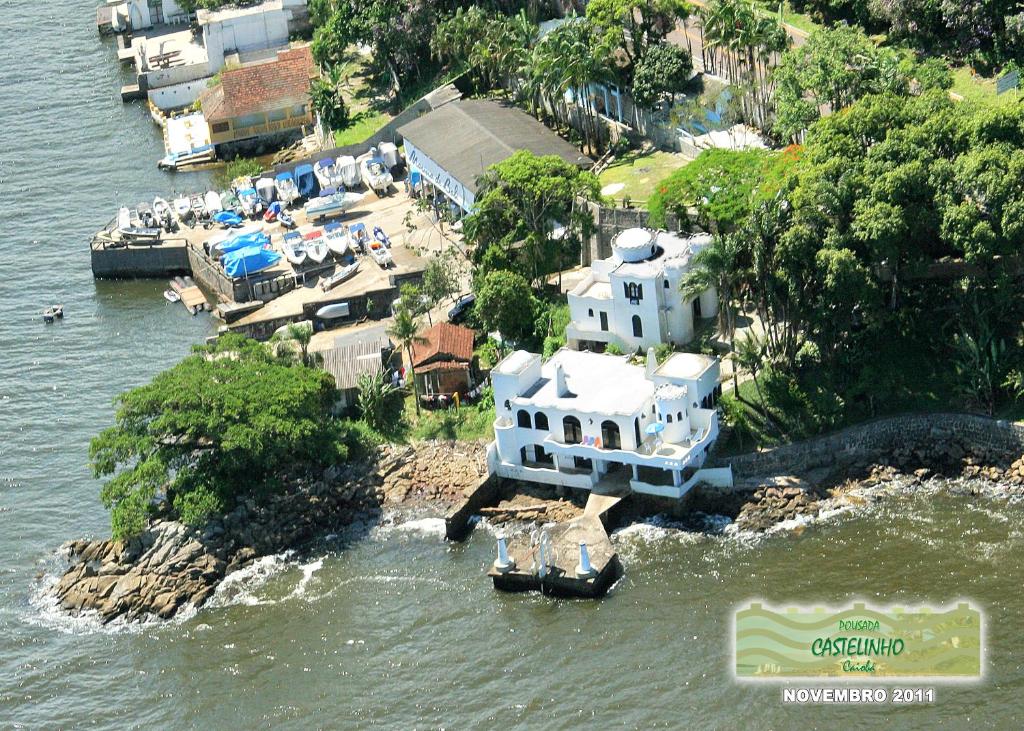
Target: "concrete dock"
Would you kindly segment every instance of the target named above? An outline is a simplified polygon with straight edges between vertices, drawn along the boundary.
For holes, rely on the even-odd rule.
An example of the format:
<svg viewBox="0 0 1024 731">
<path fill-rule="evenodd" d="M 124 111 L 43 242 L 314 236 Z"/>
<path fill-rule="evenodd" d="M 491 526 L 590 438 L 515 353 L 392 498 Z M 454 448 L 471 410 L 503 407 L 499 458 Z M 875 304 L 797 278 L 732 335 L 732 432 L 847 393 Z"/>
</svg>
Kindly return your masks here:
<svg viewBox="0 0 1024 731">
<path fill-rule="evenodd" d="M 271 245 L 283 258 L 273 266 L 244 278 L 230 278 L 224 271 L 215 252 L 210 255 L 210 244 L 231 234 L 220 226 L 189 225 L 182 223 L 176 231 L 149 242 L 127 241 L 120 236 L 113 221 L 94 236 L 91 245 L 92 270 L 97 278 L 161 278 L 190 273 L 228 328 L 258 339 L 268 339 L 277 329 L 290 323 L 315 319 L 317 310 L 329 304 L 348 303 L 349 315 L 324 324 L 335 327 L 368 319 L 375 320 L 390 316 L 392 302 L 398 298 L 401 284 L 421 282 L 426 263 L 414 249 L 427 231 L 409 231 L 405 220 L 413 208 L 413 201 L 397 190 L 392 196 L 379 197 L 369 192 L 357 206 L 332 220 L 347 226 L 361 221 L 369 229 L 379 225 L 392 241 L 393 265 L 384 270 L 368 256 L 356 254 L 361 266 L 354 276 L 326 292 L 318 284 L 343 264 L 332 254 L 320 265 L 309 260 L 295 267 L 283 255 L 283 235 L 286 230 L 278 223 L 265 223 L 260 219 L 244 222 L 246 229 L 259 229 L 270 237 Z M 297 230 L 302 236 L 322 229 L 324 222 L 309 222 L 300 206 L 292 211 Z"/>
<path fill-rule="evenodd" d="M 509 564 L 502 567 L 497 560 L 488 572 L 496 589 L 507 591 L 536 591 L 555 596 L 593 598 L 602 596 L 621 574 L 621 566 L 607 533 L 599 517 L 585 514 L 571 521 L 537 529 L 528 534 L 519 535 L 509 541 L 507 549 Z"/>
</svg>

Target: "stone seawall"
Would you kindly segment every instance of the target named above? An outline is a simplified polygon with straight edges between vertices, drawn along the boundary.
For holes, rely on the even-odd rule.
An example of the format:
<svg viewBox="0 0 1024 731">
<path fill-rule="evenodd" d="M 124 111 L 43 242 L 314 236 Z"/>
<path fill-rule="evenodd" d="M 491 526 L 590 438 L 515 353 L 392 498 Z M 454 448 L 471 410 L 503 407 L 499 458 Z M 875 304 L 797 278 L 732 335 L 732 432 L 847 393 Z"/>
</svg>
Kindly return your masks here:
<svg viewBox="0 0 1024 731">
<path fill-rule="evenodd" d="M 94 277 L 104 279 L 161 278 L 182 274 L 190 274 L 191 268 L 186 246 L 183 241 L 172 241 L 161 245 L 147 246 L 115 247 L 108 248 L 94 244 L 91 249 L 91 266 Z"/>
<path fill-rule="evenodd" d="M 950 413 L 912 414 L 883 418 L 823 436 L 758 452 L 734 456 L 714 457 L 712 466 L 731 466 L 737 477 L 771 474 L 794 474 L 821 468 L 844 467 L 876 460 L 899 449 L 927 444 L 938 449 L 945 443 L 967 444 L 978 449 L 1017 456 L 1024 452 L 1024 424 L 977 415 Z"/>
</svg>

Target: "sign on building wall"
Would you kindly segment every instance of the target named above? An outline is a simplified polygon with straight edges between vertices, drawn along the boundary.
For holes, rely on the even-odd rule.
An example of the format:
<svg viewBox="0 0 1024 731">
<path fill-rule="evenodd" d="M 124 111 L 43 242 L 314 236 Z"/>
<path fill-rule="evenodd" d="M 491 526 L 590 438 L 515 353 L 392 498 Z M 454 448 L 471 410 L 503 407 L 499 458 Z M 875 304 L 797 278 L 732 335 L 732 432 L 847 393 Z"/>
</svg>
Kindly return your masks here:
<svg viewBox="0 0 1024 731">
<path fill-rule="evenodd" d="M 417 170 L 428 180 L 443 191 L 448 197 L 465 211 L 469 211 L 473 205 L 475 200 L 473 193 L 432 159 L 407 140 L 405 144 L 406 155 L 408 163 Z"/>
</svg>

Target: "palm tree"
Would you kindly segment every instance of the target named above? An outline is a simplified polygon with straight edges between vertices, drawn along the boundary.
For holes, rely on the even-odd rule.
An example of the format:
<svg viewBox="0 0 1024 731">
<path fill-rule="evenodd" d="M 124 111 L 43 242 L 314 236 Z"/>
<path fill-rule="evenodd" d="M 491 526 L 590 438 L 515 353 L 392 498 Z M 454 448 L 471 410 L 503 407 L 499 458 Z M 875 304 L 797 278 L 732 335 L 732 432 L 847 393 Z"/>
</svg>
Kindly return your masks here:
<svg viewBox="0 0 1024 731">
<path fill-rule="evenodd" d="M 718 316 L 718 330 L 725 339 L 732 341 L 735 330 L 735 319 L 732 306 L 737 284 L 740 279 L 737 263 L 741 245 L 739 238 L 735 233 L 714 236 L 711 243 L 694 256 L 691 267 L 681 282 L 680 290 L 687 299 L 699 296 L 712 287 L 716 289 L 719 301 Z"/>
<path fill-rule="evenodd" d="M 287 331 L 287 337 L 295 342 L 299 346 L 301 357 L 302 364 L 309 366 L 310 362 L 308 349 L 313 335 L 313 331 L 311 327 L 307 327 L 296 323 L 288 324 Z"/>
<path fill-rule="evenodd" d="M 396 309 L 394 322 L 388 330 L 388 334 L 394 339 L 405 352 L 408 359 L 408 365 L 409 377 L 412 381 L 414 394 L 414 402 L 417 416 L 420 412 L 418 388 L 416 382 L 413 361 L 413 349 L 415 345 L 425 343 L 426 339 L 419 335 L 420 326 L 418 321 L 407 304 L 403 303 Z"/>
</svg>

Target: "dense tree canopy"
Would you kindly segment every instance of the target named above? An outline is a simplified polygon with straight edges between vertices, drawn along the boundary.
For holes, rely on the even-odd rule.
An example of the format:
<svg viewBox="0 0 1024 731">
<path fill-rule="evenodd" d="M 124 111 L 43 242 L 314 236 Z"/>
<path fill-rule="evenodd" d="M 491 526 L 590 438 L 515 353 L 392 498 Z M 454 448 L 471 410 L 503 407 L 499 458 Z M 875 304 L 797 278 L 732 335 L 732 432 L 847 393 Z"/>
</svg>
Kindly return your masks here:
<svg viewBox="0 0 1024 731">
<path fill-rule="evenodd" d="M 633 77 L 632 94 L 635 104 L 645 108 L 652 107 L 666 95 L 680 93 L 686 86 L 693 69 L 691 56 L 687 50 L 676 45 L 661 43 L 651 48 L 638 64 Z"/>
<path fill-rule="evenodd" d="M 295 468 L 323 468 L 346 457 L 340 427 L 329 415 L 337 396 L 331 375 L 293 362 L 275 360 L 265 346 L 236 336 L 224 336 L 215 345 L 202 347 L 146 385 L 120 395 L 114 425 L 95 437 L 90 447 L 91 464 L 96 477 L 110 476 L 101 493 L 102 503 L 111 510 L 114 538 L 126 538 L 143 530 L 157 498 L 166 497 L 166 504 L 183 520 L 194 523 L 229 508 L 237 497 L 275 489 L 279 475 Z"/>
<path fill-rule="evenodd" d="M 474 246 L 473 257 L 480 276 L 497 268 L 518 271 L 536 286 L 543 276 L 578 261 L 581 243 L 589 237 L 593 223 L 585 202 L 600 200 L 600 189 L 596 176 L 557 156 L 538 156 L 521 149 L 504 161 L 491 167 L 480 179 L 474 210 L 464 223 L 465 239 Z"/>
<path fill-rule="evenodd" d="M 477 296 L 476 307 L 481 323 L 487 331 L 499 331 L 503 338 L 518 343 L 531 336 L 534 330 L 537 303 L 529 284 L 523 276 L 515 272 L 499 270 L 490 272 L 483 276 L 476 292 Z"/>
</svg>

